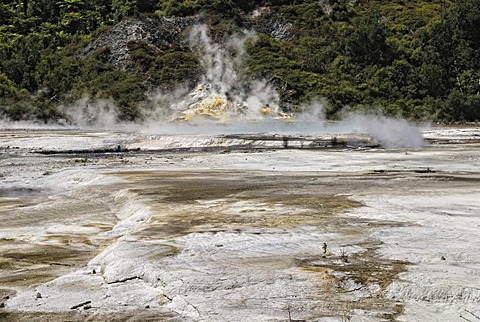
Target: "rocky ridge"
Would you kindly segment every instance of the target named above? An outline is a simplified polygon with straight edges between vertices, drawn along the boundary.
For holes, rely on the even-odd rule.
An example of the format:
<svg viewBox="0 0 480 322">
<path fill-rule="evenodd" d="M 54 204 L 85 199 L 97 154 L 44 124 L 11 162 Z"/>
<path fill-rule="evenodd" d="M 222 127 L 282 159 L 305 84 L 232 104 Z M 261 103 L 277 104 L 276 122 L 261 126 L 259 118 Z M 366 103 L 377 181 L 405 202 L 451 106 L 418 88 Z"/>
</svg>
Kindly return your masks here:
<svg viewBox="0 0 480 322">
<path fill-rule="evenodd" d="M 107 61 L 119 68 L 125 70 L 130 59 L 129 47 L 129 43 L 134 42 L 139 42 L 147 45 L 158 51 L 169 48 L 175 45 L 184 46 L 188 46 L 183 34 L 189 27 L 198 22 L 198 19 L 194 17 L 186 18 L 174 18 L 170 19 L 163 17 L 145 17 L 141 18 L 134 18 L 120 22 L 109 31 L 98 38 L 87 46 L 82 52 L 82 58 L 97 54 L 107 48 L 106 55 Z"/>
</svg>

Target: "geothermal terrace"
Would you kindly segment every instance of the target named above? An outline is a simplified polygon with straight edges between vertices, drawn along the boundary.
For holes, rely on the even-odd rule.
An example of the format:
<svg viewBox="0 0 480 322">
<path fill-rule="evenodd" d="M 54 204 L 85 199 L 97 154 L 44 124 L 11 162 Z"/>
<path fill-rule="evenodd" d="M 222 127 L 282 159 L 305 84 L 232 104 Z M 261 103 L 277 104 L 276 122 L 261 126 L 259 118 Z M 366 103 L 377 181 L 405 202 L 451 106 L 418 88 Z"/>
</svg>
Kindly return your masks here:
<svg viewBox="0 0 480 322">
<path fill-rule="evenodd" d="M 246 133 L 174 134 L 66 129 L 3 129 L 0 136 L 0 320 L 23 321 L 109 321 L 113 320 L 176 321 L 480 321 L 480 129 L 472 128 L 435 128 L 422 131 L 423 139 L 397 146 L 371 133 Z"/>
</svg>

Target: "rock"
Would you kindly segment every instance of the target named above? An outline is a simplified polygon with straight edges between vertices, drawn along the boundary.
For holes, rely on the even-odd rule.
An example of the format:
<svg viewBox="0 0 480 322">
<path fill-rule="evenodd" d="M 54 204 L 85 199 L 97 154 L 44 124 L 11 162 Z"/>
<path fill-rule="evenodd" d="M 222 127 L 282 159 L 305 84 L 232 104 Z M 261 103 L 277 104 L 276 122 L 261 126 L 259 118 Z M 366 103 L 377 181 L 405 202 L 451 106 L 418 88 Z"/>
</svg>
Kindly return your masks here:
<svg viewBox="0 0 480 322">
<path fill-rule="evenodd" d="M 144 17 L 142 18 L 134 18 L 120 22 L 110 30 L 88 45 L 82 52 L 82 57 L 85 58 L 97 54 L 101 51 L 105 55 L 101 57 L 122 70 L 126 70 L 130 59 L 129 47 L 129 43 L 134 42 L 141 42 L 157 50 L 167 49 L 177 45 L 188 47 L 185 38 L 181 35 L 187 28 L 198 22 L 198 18 L 193 17 L 187 18 L 175 18 L 169 19 L 162 17 Z"/>
<path fill-rule="evenodd" d="M 70 309 L 74 310 L 75 309 L 82 307 L 84 307 L 84 309 L 88 309 L 91 308 L 91 304 L 90 306 L 91 301 L 87 301 L 80 303 L 71 307 Z M 86 308 L 87 307 L 89 308 Z"/>
<path fill-rule="evenodd" d="M 288 22 L 282 15 L 275 13 L 269 10 L 265 10 L 263 14 L 258 15 L 251 18 L 251 24 L 254 30 L 258 32 L 264 33 L 269 35 L 273 38 L 278 41 L 287 41 L 293 38 L 292 26 L 293 27 L 292 23 Z"/>
<path fill-rule="evenodd" d="M 37 299 L 42 298 L 42 296 L 40 292 L 37 292 L 36 297 Z"/>
</svg>

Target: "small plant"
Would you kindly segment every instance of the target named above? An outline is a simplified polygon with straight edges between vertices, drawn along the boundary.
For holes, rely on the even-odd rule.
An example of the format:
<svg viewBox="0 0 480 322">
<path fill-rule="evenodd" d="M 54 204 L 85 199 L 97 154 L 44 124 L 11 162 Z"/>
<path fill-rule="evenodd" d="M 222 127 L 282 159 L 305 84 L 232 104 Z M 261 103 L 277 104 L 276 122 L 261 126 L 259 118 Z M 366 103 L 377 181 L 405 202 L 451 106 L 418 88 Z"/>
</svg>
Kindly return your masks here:
<svg viewBox="0 0 480 322">
<path fill-rule="evenodd" d="M 291 307 L 289 306 L 287 307 L 288 317 L 288 321 L 291 322 L 292 322 L 291 315 Z"/>
<path fill-rule="evenodd" d="M 345 305 L 342 316 L 342 322 L 347 322 L 351 321 L 351 310 L 347 301 L 345 304 Z"/>
<path fill-rule="evenodd" d="M 348 263 L 350 262 L 348 256 L 345 251 L 344 249 L 341 250 L 341 254 L 340 258 L 344 263 Z"/>
<path fill-rule="evenodd" d="M 331 138 L 330 144 L 332 147 L 337 146 L 338 142 L 338 140 L 336 136 L 335 136 Z"/>
</svg>

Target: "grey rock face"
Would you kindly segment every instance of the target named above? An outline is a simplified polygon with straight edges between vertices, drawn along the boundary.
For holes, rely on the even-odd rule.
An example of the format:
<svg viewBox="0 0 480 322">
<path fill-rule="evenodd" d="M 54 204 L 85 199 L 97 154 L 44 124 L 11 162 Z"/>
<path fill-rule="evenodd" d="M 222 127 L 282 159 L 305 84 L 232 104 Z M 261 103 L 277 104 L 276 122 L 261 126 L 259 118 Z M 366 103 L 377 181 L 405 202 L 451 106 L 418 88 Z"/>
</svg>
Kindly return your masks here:
<svg viewBox="0 0 480 322">
<path fill-rule="evenodd" d="M 135 18 L 123 21 L 116 25 L 109 31 L 94 41 L 85 48 L 82 53 L 83 58 L 90 56 L 102 49 L 108 49 L 106 60 L 121 69 L 125 69 L 130 58 L 128 44 L 131 42 L 142 42 L 158 50 L 167 49 L 174 45 L 187 45 L 182 36 L 183 32 L 189 27 L 198 22 L 198 18 L 181 18 L 169 19 L 162 17 L 150 17 L 146 18 Z"/>
</svg>

